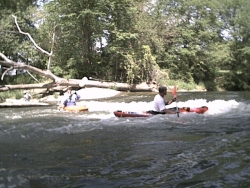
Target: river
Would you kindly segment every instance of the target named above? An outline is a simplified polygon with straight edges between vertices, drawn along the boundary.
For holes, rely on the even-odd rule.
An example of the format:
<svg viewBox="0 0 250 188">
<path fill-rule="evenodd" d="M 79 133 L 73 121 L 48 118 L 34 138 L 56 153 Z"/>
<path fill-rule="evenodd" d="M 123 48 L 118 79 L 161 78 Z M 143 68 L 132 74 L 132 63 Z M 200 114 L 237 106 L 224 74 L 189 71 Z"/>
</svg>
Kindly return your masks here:
<svg viewBox="0 0 250 188">
<path fill-rule="evenodd" d="M 188 187 L 192 188 L 205 187 L 221 188 L 228 187 L 250 187 L 250 92 L 187 92 L 178 94 L 177 107 L 193 107 L 208 106 L 209 110 L 204 114 L 186 113 L 179 116 L 173 115 L 158 115 L 147 118 L 118 118 L 113 115 L 114 110 L 150 110 L 152 105 L 153 93 L 123 93 L 109 98 L 84 100 L 80 102 L 89 108 L 89 112 L 77 113 L 59 112 L 56 107 L 8 108 L 0 108 L 0 188 L 58 188 L 102 187 L 107 188 L 144 187 L 181 188 Z M 173 103 L 168 107 L 174 107 L 177 103 Z M 170 93 L 165 98 L 170 99 Z"/>
</svg>

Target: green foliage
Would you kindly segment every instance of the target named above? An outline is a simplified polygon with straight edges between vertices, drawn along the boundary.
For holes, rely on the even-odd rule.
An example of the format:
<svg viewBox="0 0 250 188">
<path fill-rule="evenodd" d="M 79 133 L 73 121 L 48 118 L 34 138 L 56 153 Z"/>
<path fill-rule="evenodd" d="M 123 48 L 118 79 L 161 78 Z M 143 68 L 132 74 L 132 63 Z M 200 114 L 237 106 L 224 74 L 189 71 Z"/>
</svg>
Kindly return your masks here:
<svg viewBox="0 0 250 188">
<path fill-rule="evenodd" d="M 54 31 L 56 35 L 51 68 L 52 72 L 61 77 L 70 78 L 94 77 L 104 80 L 124 82 L 133 84 L 143 82 L 157 81 L 159 83 L 178 82 L 174 84 L 184 83 L 181 87 L 192 88 L 196 85 L 202 84 L 208 90 L 217 90 L 218 87 L 230 90 L 246 90 L 250 84 L 250 29 L 249 25 L 250 13 L 250 1 L 244 0 L 223 0 L 219 1 L 213 0 L 191 0 L 187 1 L 181 0 L 159 0 L 152 3 L 152 1 L 134 0 L 84 0 L 74 1 L 62 0 L 46 1 L 43 7 L 37 8 L 36 1 L 28 0 L 22 0 L 17 2 L 3 0 L 0 4 L 0 31 L 1 35 L 0 42 L 0 51 L 12 60 L 32 65 L 45 70 L 48 57 L 37 50 L 27 36 L 18 33 L 11 14 L 15 14 L 18 18 L 19 25 L 22 30 L 31 34 L 38 45 L 50 53 L 52 42 L 52 35 Z M 5 83 L 33 83 L 30 79 L 19 78 L 15 80 L 5 76 Z M 224 74 L 217 72 L 222 69 L 229 72 Z M 34 26 L 39 23 L 39 27 Z"/>
<path fill-rule="evenodd" d="M 77 61 L 73 58 L 71 58 L 67 61 L 66 66 L 67 74 L 66 78 L 73 78 L 78 77 L 78 72 L 76 68 L 77 66 Z"/>
<path fill-rule="evenodd" d="M 56 99 L 58 99 L 60 95 L 61 94 L 55 93 L 54 92 L 53 97 Z"/>
<path fill-rule="evenodd" d="M 162 79 L 161 79 L 159 83 L 157 84 L 161 85 L 172 86 L 176 86 L 178 91 L 178 88 L 182 88 L 180 89 L 188 91 L 192 91 L 199 90 L 197 91 L 204 90 L 205 90 L 206 87 L 205 86 L 203 83 L 201 83 L 198 85 L 193 82 L 194 83 L 187 83 L 183 81 L 179 80 Z"/>
<path fill-rule="evenodd" d="M 115 85 L 113 85 L 108 88 L 110 89 L 117 90 L 117 86 Z"/>
<path fill-rule="evenodd" d="M 51 71 L 56 75 L 62 77 L 65 75 L 67 75 L 67 73 L 63 73 L 67 71 L 62 68 L 64 67 L 56 66 L 55 65 L 51 67 Z"/>
<path fill-rule="evenodd" d="M 37 81 L 32 78 L 29 74 L 25 73 L 24 74 L 20 74 L 9 76 L 8 75 L 4 77 L 5 79 L 3 80 L 4 84 L 10 85 L 13 84 L 30 84 L 37 83 Z M 37 75 L 33 75 L 37 80 L 42 82 L 43 80 L 43 78 L 41 76 Z"/>
<path fill-rule="evenodd" d="M 239 73 L 230 72 L 223 74 L 223 80 L 222 78 L 218 84 L 221 87 L 227 90 L 234 91 L 239 91 L 250 90 L 249 87 L 248 83 L 247 85 L 247 80 L 245 80 L 245 75 L 243 73 Z"/>
<path fill-rule="evenodd" d="M 231 0 L 227 1 L 222 1 L 223 9 L 221 16 L 224 21 L 224 27 L 228 32 L 227 36 L 225 37 L 227 41 L 228 49 L 228 58 L 224 61 L 223 65 L 223 69 L 229 70 L 230 72 L 224 75 L 222 80 L 220 78 L 220 86 L 228 90 L 244 90 L 249 89 L 250 79 L 250 61 L 249 48 L 250 46 L 249 42 L 250 38 L 249 32 L 250 32 L 249 24 L 250 14 L 250 2 L 243 0 Z"/>
<path fill-rule="evenodd" d="M 14 90 L 12 91 L 0 92 L 0 99 L 8 99 L 12 98 L 13 99 L 19 99 L 23 98 L 23 92 L 20 90 Z"/>
<path fill-rule="evenodd" d="M 145 45 L 143 45 L 140 51 L 137 52 L 137 56 L 134 54 L 136 53 L 135 51 L 132 55 L 128 54 L 124 56 L 125 58 L 125 62 L 124 60 L 125 65 L 125 69 L 127 74 L 127 82 L 132 84 L 133 83 L 138 83 L 143 82 L 141 81 L 148 82 L 154 80 L 156 76 L 156 73 L 159 68 L 155 60 L 155 58 L 151 53 L 150 47 Z"/>
</svg>

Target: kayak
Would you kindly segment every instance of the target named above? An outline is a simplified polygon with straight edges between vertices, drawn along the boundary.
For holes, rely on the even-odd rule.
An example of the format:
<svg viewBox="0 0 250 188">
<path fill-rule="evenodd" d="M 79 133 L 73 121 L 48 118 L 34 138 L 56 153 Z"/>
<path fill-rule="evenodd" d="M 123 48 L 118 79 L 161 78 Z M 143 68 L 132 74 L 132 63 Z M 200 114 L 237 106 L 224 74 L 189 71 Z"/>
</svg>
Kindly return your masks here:
<svg viewBox="0 0 250 188">
<path fill-rule="evenodd" d="M 149 113 L 145 111 L 146 112 L 136 112 L 124 111 L 118 110 L 114 112 L 114 115 L 117 117 L 149 117 L 155 115 L 150 113 Z"/>
<path fill-rule="evenodd" d="M 71 112 L 79 112 L 88 111 L 88 108 L 85 106 L 79 106 L 75 105 L 77 106 L 67 106 L 63 108 L 64 111 Z"/>
<path fill-rule="evenodd" d="M 117 117 L 148 117 L 159 114 L 165 114 L 163 113 L 156 112 L 152 111 L 143 111 L 139 112 L 125 111 L 118 110 L 114 112 L 114 115 Z M 208 107 L 204 106 L 195 108 L 186 107 L 178 108 L 181 114 L 182 113 L 191 113 L 189 112 L 201 114 L 205 113 L 208 109 Z M 174 108 L 169 108 L 169 110 L 171 110 L 175 111 L 176 110 L 175 106 Z"/>
</svg>

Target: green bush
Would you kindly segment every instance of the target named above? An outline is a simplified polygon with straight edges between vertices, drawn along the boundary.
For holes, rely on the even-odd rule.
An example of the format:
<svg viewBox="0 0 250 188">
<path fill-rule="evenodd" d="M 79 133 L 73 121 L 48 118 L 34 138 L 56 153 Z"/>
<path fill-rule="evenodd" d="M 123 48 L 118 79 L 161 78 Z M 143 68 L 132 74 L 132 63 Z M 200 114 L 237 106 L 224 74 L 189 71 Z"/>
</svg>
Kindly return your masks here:
<svg viewBox="0 0 250 188">
<path fill-rule="evenodd" d="M 14 99 L 19 99 L 23 98 L 23 91 L 19 90 L 12 90 L 14 91 L 10 91 L 0 92 L 0 98 L 5 99 L 11 98 Z"/>
<path fill-rule="evenodd" d="M 13 85 L 18 84 L 30 84 L 37 83 L 37 81 L 32 78 L 29 74 L 23 73 L 25 74 L 20 74 L 11 76 L 7 75 L 4 78 L 3 83 L 5 84 L 9 84 Z M 42 81 L 42 77 L 37 75 L 35 78 L 39 81 L 43 82 Z"/>
<path fill-rule="evenodd" d="M 190 91 L 195 90 L 202 90 L 206 88 L 203 83 L 202 83 L 198 85 L 193 82 L 194 83 L 187 83 L 183 81 L 179 80 L 171 80 L 166 78 L 166 79 L 159 80 L 158 83 L 160 85 L 172 86 L 176 86 L 178 90 L 178 88 L 180 88 L 184 90 Z"/>
</svg>

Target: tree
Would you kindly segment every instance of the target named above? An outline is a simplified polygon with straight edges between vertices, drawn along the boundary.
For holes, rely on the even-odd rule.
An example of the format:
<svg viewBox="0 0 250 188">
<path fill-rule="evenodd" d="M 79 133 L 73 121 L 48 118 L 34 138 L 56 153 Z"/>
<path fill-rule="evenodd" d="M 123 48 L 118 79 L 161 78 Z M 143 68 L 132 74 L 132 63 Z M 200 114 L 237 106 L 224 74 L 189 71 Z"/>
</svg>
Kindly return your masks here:
<svg viewBox="0 0 250 188">
<path fill-rule="evenodd" d="M 6 0 L 2 0 L 0 3 L 0 31 L 1 35 L 0 40 L 1 45 L 0 48 L 0 52 L 3 52 L 6 56 L 15 61 L 26 61 L 28 64 L 30 55 L 28 54 L 33 50 L 27 51 L 23 50 L 27 47 L 28 39 L 23 35 L 18 34 L 17 28 L 15 27 L 13 17 L 10 15 L 14 13 L 19 16 L 20 20 L 20 25 L 26 28 L 28 32 L 32 33 L 33 31 L 34 26 L 30 20 L 31 20 L 31 15 L 29 14 L 25 14 L 25 12 L 29 12 L 32 8 L 32 6 L 30 5 L 36 6 L 35 3 L 37 1 L 31 0 L 21 0 L 17 2 L 12 0 L 8 1 Z"/>
<path fill-rule="evenodd" d="M 41 72 L 44 77 L 50 69 L 52 81 L 59 83 L 64 79 L 63 84 L 67 83 L 67 79 L 74 78 L 79 81 L 82 77 L 93 77 L 99 79 L 126 83 L 133 85 L 143 82 L 151 82 L 160 78 L 159 73 L 164 69 L 168 75 L 168 79 L 180 80 L 189 83 L 204 83 L 207 89 L 215 91 L 219 69 L 225 69 L 229 71 L 226 81 L 220 86 L 236 89 L 246 89 L 249 84 L 249 29 L 246 21 L 249 17 L 249 3 L 242 0 L 229 0 L 225 1 L 207 0 L 202 1 L 198 0 L 159 0 L 155 1 L 145 0 L 90 0 L 70 1 L 66 0 L 44 1 L 42 8 L 38 8 L 28 0 L 23 0 L 23 7 L 16 3 L 17 10 L 13 11 L 8 1 L 1 1 L 5 5 L 0 14 L 4 16 L 7 22 L 0 22 L 1 30 L 5 37 L 0 39 L 5 44 L 0 47 L 2 55 L 2 65 L 6 66 L 6 58 L 13 62 L 20 62 L 45 71 Z M 21 35 L 10 16 L 10 12 L 14 12 L 18 19 L 20 28 L 26 33 L 30 34 L 45 53 L 38 53 L 37 48 L 27 35 Z M 223 35 L 227 31 L 227 36 Z"/>
<path fill-rule="evenodd" d="M 249 26 L 250 14 L 250 2 L 246 0 L 229 0 L 225 1 L 222 1 L 223 8 L 220 16 L 224 23 L 223 27 L 225 32 L 226 32 L 225 39 L 228 42 L 229 50 L 227 61 L 224 61 L 223 68 L 230 71 L 230 72 L 225 75 L 225 78 L 223 83 L 223 87 L 230 90 L 244 90 L 249 89 L 250 81 L 250 42 L 249 44 L 250 36 L 250 30 Z"/>
</svg>

